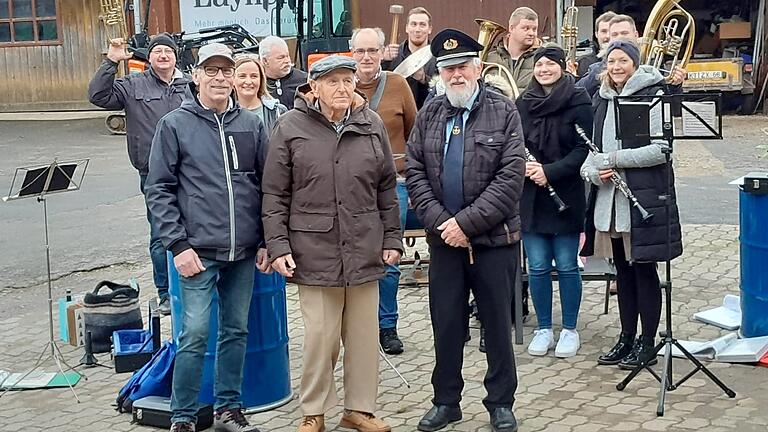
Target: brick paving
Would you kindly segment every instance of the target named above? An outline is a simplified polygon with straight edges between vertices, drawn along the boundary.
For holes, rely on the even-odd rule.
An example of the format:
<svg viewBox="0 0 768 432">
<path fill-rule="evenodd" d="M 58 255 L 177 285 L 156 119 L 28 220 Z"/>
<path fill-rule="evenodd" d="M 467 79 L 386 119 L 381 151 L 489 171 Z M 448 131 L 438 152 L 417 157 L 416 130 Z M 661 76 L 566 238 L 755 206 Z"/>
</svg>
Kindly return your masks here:
<svg viewBox="0 0 768 432">
<path fill-rule="evenodd" d="M 658 385 L 649 374 L 643 373 L 622 393 L 614 387 L 626 374 L 614 367 L 597 367 L 595 358 L 614 342 L 619 332 L 616 300 L 612 297 L 609 313 L 602 316 L 604 283 L 585 283 L 579 326 L 582 347 L 577 356 L 567 359 L 528 356 L 525 345 L 515 346 L 519 381 L 515 410 L 522 431 L 677 431 L 694 430 L 747 432 L 768 430 L 768 369 L 745 365 L 709 363 L 710 369 L 737 392 L 737 399 L 729 399 L 701 373 L 673 392 L 668 393 L 665 417 L 656 417 Z M 117 413 L 111 405 L 120 387 L 129 378 L 129 374 L 115 374 L 113 369 L 100 368 L 85 370 L 88 379 L 75 386 L 82 403 L 77 404 L 68 389 L 34 390 L 10 393 L 0 399 L 0 431 L 79 431 L 142 431 L 154 429 L 130 424 L 130 415 Z M 673 304 L 676 336 L 682 339 L 711 339 L 726 332 L 691 319 L 693 313 L 706 307 L 718 305 L 726 293 L 738 294 L 739 268 L 738 227 L 731 225 L 684 225 L 685 255 L 674 264 L 675 298 Z M 411 383 L 409 390 L 382 361 L 378 414 L 386 419 L 396 431 L 414 431 L 420 418 L 431 405 L 430 373 L 434 358 L 426 288 L 403 287 L 399 296 L 401 318 L 398 329 L 407 349 L 404 354 L 390 358 Z M 0 369 L 19 371 L 32 364 L 47 338 L 43 294 L 26 296 L 27 307 L 20 308 L 17 314 L 0 319 Z M 476 325 L 465 351 L 464 376 L 466 382 L 462 404 L 464 420 L 444 430 L 463 431 L 490 431 L 487 414 L 482 405 L 485 358 L 477 349 L 478 333 Z M 151 271 L 149 265 L 138 267 L 116 267 L 70 276 L 56 282 L 57 293 L 69 287 L 75 292 L 83 291 L 101 279 L 124 280 L 131 276 L 137 276 L 142 286 L 151 286 Z M 296 287 L 287 288 L 293 390 L 297 392 L 301 363 L 301 343 L 303 332 Z M 289 404 L 272 411 L 251 415 L 250 419 L 265 431 L 295 431 L 300 414 L 296 397 Z M 326 423 L 329 431 L 339 430 L 341 407 L 327 414 Z M 65 344 L 62 349 L 68 362 L 77 363 L 83 352 Z M 534 318 L 524 327 L 526 344 L 529 340 L 536 322 Z M 688 371 L 688 363 L 675 361 L 676 371 Z M 554 323 L 559 324 L 558 300 L 556 294 Z M 169 334 L 169 318 L 163 318 L 164 335 Z M 110 357 L 102 355 L 99 360 L 111 366 Z M 0 295 L 19 295 L 0 288 Z M 46 370 L 52 371 L 55 366 L 48 364 Z"/>
</svg>

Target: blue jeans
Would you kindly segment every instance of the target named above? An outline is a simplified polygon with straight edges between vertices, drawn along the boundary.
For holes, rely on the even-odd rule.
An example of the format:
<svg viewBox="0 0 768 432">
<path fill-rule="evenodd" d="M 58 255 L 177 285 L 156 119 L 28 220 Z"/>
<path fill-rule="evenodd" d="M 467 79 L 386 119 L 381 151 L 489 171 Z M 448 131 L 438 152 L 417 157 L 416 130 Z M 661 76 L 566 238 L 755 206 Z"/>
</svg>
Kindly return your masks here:
<svg viewBox="0 0 768 432">
<path fill-rule="evenodd" d="M 158 297 L 162 300 L 168 297 L 168 283 L 167 262 L 166 251 L 161 241 L 158 237 L 157 229 L 153 222 L 151 213 L 147 205 L 146 214 L 150 227 L 150 237 L 149 250 L 153 268 L 153 280 L 158 292 Z M 145 182 L 148 175 L 140 174 L 140 187 L 142 194 L 145 194 Z M 146 194 L 145 196 L 145 205 L 146 203 Z"/>
<path fill-rule="evenodd" d="M 209 333 L 210 310 L 215 289 L 218 295 L 218 329 L 215 368 L 214 391 L 216 400 L 214 406 L 216 410 L 241 407 L 240 397 L 248 330 L 248 316 L 253 288 L 255 268 L 255 258 L 251 257 L 232 262 L 217 261 L 201 258 L 202 263 L 206 270 L 190 278 L 179 277 L 180 290 L 183 307 L 182 329 L 177 340 L 179 344 L 175 360 L 171 400 L 172 422 L 196 422 L 200 384 Z"/>
<path fill-rule="evenodd" d="M 523 242 L 529 264 L 528 269 L 530 293 L 537 316 L 539 329 L 552 329 L 552 307 L 553 291 L 551 274 L 553 258 L 558 275 L 558 283 L 560 292 L 563 328 L 571 330 L 576 328 L 582 292 L 582 282 L 577 261 L 580 234 L 544 234 L 523 232 Z"/>
<path fill-rule="evenodd" d="M 399 284 L 399 280 L 401 272 L 398 265 L 387 265 L 385 274 L 383 278 L 379 280 L 379 329 L 389 329 L 397 327 L 398 314 L 397 295 Z M 399 203 L 400 215 L 400 223 L 401 229 L 405 229 L 408 210 L 408 197 L 405 183 L 399 181 L 396 188 Z"/>
</svg>

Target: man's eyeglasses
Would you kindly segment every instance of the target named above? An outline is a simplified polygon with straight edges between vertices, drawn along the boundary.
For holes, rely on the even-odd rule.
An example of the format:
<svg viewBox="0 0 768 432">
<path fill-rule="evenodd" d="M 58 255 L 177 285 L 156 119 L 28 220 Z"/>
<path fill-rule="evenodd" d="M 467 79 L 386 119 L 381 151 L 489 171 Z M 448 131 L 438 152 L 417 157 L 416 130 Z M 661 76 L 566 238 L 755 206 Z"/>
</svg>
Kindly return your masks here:
<svg viewBox="0 0 768 432">
<path fill-rule="evenodd" d="M 175 51 L 173 49 L 167 48 L 160 48 L 156 49 L 152 49 L 151 54 L 168 56 L 175 55 Z"/>
<path fill-rule="evenodd" d="M 360 57 L 364 57 L 367 53 L 369 56 L 373 56 L 381 52 L 379 48 L 369 48 L 365 49 L 363 48 L 353 49 L 353 54 Z"/>
<path fill-rule="evenodd" d="M 234 67 L 228 67 L 207 66 L 203 68 L 206 75 L 210 77 L 213 77 L 217 76 L 218 72 L 221 71 L 223 76 L 226 78 L 234 77 L 235 69 Z"/>
</svg>

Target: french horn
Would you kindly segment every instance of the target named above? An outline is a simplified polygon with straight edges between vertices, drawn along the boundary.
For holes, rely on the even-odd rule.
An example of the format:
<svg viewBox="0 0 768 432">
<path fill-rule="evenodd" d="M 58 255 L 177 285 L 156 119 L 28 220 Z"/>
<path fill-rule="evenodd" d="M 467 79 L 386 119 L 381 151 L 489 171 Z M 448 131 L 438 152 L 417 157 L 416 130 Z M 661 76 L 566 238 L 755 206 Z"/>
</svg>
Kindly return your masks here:
<svg viewBox="0 0 768 432">
<path fill-rule="evenodd" d="M 496 76 L 503 80 L 509 87 L 515 98 L 518 98 L 520 93 L 511 72 L 506 66 L 493 62 L 488 62 L 487 58 L 492 46 L 493 41 L 506 32 L 506 28 L 495 22 L 488 20 L 479 18 L 474 20 L 480 27 L 479 35 L 477 41 L 484 47 L 480 55 L 483 67 L 481 74 L 483 81 L 488 81 L 488 77 Z"/>
</svg>

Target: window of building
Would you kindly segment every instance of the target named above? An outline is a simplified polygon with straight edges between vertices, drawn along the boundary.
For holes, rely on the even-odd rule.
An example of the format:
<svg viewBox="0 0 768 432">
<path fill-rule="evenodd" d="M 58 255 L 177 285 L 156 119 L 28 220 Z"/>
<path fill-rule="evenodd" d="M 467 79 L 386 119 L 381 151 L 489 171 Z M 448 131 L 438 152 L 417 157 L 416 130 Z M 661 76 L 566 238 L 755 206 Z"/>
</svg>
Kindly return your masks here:
<svg viewBox="0 0 768 432">
<path fill-rule="evenodd" d="M 60 43 L 60 35 L 58 15 L 58 0 L 0 0 L 0 46 L 11 45 L 47 45 Z"/>
</svg>

